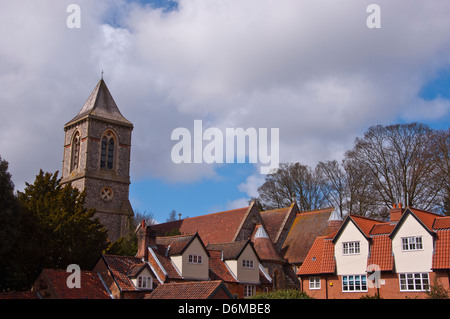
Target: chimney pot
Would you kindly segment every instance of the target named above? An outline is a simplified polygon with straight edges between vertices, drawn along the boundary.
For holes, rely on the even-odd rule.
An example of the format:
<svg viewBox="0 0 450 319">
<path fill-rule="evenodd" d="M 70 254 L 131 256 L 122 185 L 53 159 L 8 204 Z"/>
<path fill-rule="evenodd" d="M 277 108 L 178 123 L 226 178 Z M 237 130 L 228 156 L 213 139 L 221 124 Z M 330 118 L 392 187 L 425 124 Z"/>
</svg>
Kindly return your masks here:
<svg viewBox="0 0 450 319">
<path fill-rule="evenodd" d="M 400 219 L 403 213 L 402 204 L 400 203 L 396 204 L 393 204 L 393 208 L 390 211 L 390 221 L 394 223 L 398 222 Z"/>
</svg>

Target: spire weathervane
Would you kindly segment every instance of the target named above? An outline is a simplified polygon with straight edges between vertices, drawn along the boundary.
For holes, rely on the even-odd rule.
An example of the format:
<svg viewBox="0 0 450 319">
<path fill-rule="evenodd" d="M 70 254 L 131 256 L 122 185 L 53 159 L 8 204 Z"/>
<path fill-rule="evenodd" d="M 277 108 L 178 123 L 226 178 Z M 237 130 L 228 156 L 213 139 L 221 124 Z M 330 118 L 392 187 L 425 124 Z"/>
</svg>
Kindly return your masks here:
<svg viewBox="0 0 450 319">
<path fill-rule="evenodd" d="M 103 79 L 103 75 L 104 73 L 102 69 L 101 76 L 102 81 Z"/>
</svg>

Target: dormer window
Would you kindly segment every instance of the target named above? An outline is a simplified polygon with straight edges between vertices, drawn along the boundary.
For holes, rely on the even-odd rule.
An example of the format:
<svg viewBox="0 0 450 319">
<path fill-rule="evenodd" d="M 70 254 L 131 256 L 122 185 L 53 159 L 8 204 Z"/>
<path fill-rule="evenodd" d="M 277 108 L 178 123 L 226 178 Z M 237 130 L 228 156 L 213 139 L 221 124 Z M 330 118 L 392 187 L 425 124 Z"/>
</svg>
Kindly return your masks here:
<svg viewBox="0 0 450 319">
<path fill-rule="evenodd" d="M 202 264 L 202 256 L 200 255 L 194 255 L 190 254 L 188 257 L 188 263 L 193 264 Z"/>
<path fill-rule="evenodd" d="M 254 268 L 254 264 L 253 260 L 242 260 L 242 264 L 243 268 L 252 268 L 250 269 Z"/>
<path fill-rule="evenodd" d="M 100 167 L 102 168 L 109 169 L 113 169 L 114 165 L 114 155 L 115 141 L 114 137 L 111 132 L 109 132 L 102 138 L 101 143 L 101 150 Z"/>
<path fill-rule="evenodd" d="M 137 281 L 137 288 L 142 289 L 153 289 L 153 284 L 152 277 L 150 276 L 138 276 Z"/>
</svg>

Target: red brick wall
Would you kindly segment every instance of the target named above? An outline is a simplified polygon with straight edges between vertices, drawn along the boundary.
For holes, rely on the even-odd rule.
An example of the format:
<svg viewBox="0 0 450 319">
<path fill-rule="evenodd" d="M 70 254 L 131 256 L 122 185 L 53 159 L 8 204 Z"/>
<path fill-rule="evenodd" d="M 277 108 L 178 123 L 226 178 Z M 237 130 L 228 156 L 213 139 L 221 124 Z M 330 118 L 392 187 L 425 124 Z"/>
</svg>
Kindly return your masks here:
<svg viewBox="0 0 450 319">
<path fill-rule="evenodd" d="M 368 291 L 364 292 L 343 292 L 342 287 L 341 276 L 332 275 L 326 276 L 321 275 L 321 289 L 309 289 L 309 276 L 301 276 L 301 289 L 306 292 L 309 296 L 319 299 L 358 299 L 364 296 L 375 296 L 378 291 L 382 299 L 388 299 L 422 298 L 427 298 L 427 294 L 424 292 L 406 292 L 400 291 L 400 287 L 398 274 L 394 273 L 382 273 L 381 278 L 385 283 L 378 288 L 368 288 Z M 430 285 L 434 285 L 436 279 L 448 291 L 450 291 L 450 273 L 446 271 L 442 271 L 438 272 L 433 272 L 429 274 Z"/>
</svg>

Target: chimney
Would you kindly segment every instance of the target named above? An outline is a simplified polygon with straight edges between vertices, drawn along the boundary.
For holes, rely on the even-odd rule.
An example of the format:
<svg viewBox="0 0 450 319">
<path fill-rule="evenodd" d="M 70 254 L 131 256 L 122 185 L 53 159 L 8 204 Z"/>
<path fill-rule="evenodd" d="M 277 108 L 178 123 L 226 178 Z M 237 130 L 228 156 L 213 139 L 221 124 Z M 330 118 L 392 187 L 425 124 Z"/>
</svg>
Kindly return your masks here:
<svg viewBox="0 0 450 319">
<path fill-rule="evenodd" d="M 395 223 L 399 221 L 404 211 L 404 210 L 401 203 L 397 204 L 393 204 L 393 208 L 390 211 L 390 219 L 391 223 Z"/>
<path fill-rule="evenodd" d="M 156 246 L 156 234 L 153 230 L 152 231 L 150 226 L 146 226 L 145 221 L 146 220 L 142 220 L 141 226 L 138 231 L 137 235 L 138 239 L 138 248 L 137 252 L 136 257 L 140 258 L 144 258 L 144 260 L 148 260 L 148 247 L 152 247 Z"/>
</svg>

